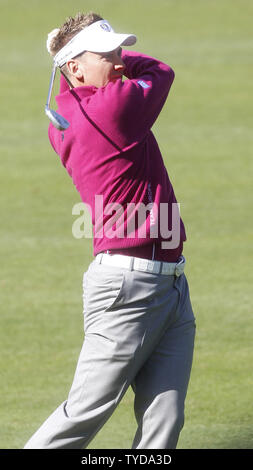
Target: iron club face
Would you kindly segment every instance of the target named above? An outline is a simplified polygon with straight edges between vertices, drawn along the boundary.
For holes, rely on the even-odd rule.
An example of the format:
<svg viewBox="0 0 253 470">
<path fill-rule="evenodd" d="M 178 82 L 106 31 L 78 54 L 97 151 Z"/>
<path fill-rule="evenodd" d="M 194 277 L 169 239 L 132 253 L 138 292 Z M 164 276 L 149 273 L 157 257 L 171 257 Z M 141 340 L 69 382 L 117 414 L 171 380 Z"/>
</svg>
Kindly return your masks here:
<svg viewBox="0 0 253 470">
<path fill-rule="evenodd" d="M 54 126 L 55 127 L 59 130 L 63 131 L 67 129 L 69 127 L 70 123 L 62 116 L 54 110 L 50 109 L 47 104 L 44 111 Z"/>
</svg>

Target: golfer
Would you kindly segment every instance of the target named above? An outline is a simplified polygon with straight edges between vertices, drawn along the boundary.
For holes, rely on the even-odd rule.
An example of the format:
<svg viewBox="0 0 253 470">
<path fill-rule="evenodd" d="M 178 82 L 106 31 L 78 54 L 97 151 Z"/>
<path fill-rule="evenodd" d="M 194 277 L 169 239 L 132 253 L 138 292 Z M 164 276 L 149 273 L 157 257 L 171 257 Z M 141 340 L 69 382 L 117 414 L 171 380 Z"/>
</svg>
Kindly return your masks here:
<svg viewBox="0 0 253 470">
<path fill-rule="evenodd" d="M 165 103 L 174 78 L 174 72 L 168 65 L 148 56 L 121 48 L 136 44 L 136 35 L 115 33 L 110 24 L 100 16 L 93 13 L 86 15 L 80 13 L 49 35 L 47 45 L 55 64 L 61 71 L 60 93 L 57 97 L 57 112 L 70 124 L 66 130 L 60 130 L 49 124 L 49 140 L 73 181 L 82 200 L 90 209 L 93 227 L 94 245 L 94 258 L 83 278 L 83 296 L 85 337 L 70 391 L 67 398 L 49 417 L 25 445 L 25 449 L 85 449 L 111 415 L 130 385 L 135 393 L 134 408 L 137 424 L 132 445 L 133 449 L 174 449 L 184 422 L 184 406 L 192 364 L 195 330 L 195 320 L 191 305 L 188 286 L 184 270 L 183 244 L 186 239 L 184 225 L 177 210 L 178 206 L 157 142 L 151 130 Z"/>
</svg>

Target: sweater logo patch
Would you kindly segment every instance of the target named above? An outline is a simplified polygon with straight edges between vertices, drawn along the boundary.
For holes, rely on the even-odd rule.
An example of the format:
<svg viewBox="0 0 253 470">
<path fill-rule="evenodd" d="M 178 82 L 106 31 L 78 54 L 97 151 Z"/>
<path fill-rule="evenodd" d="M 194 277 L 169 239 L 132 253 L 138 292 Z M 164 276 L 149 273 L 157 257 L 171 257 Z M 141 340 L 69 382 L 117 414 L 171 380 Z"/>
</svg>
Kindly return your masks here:
<svg viewBox="0 0 253 470">
<path fill-rule="evenodd" d="M 145 89 L 150 88 L 150 85 L 149 85 L 145 82 L 143 80 L 139 80 L 137 83 Z"/>
</svg>

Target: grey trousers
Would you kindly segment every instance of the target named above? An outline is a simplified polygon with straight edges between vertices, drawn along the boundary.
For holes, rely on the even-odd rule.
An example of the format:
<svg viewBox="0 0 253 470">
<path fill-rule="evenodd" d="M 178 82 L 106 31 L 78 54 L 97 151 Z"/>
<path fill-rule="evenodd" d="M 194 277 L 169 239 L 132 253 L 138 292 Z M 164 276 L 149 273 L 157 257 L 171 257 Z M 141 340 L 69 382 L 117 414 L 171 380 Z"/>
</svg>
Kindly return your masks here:
<svg viewBox="0 0 253 470">
<path fill-rule="evenodd" d="M 94 260 L 84 275 L 83 288 L 85 338 L 68 398 L 54 411 L 25 445 L 24 449 L 81 449 L 86 447 L 112 414 L 131 384 L 135 395 L 134 407 L 137 424 L 137 430 L 133 440 L 132 449 L 175 449 L 184 421 L 184 405 L 192 363 L 195 332 L 195 320 L 191 305 L 187 280 L 184 274 L 179 277 L 138 272 L 99 264 Z"/>
</svg>

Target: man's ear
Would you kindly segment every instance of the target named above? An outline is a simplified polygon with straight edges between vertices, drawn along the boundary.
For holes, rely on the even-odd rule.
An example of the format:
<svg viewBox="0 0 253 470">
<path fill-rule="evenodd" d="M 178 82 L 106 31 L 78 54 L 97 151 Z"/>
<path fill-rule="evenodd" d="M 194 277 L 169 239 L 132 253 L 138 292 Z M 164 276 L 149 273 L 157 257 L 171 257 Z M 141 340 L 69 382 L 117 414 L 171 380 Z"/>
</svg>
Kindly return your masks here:
<svg viewBox="0 0 253 470">
<path fill-rule="evenodd" d="M 80 66 L 80 62 L 74 59 L 70 60 L 66 63 L 66 64 L 68 71 L 70 75 L 75 77 L 78 80 L 82 81 L 83 79 L 83 72 Z"/>
</svg>

